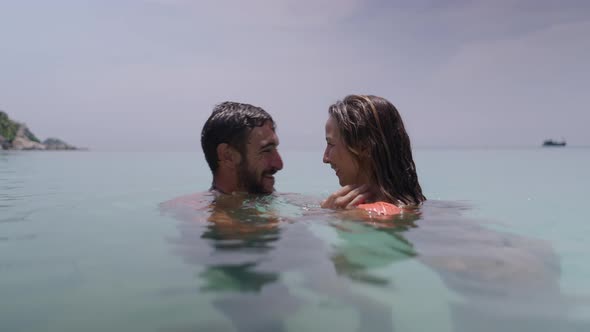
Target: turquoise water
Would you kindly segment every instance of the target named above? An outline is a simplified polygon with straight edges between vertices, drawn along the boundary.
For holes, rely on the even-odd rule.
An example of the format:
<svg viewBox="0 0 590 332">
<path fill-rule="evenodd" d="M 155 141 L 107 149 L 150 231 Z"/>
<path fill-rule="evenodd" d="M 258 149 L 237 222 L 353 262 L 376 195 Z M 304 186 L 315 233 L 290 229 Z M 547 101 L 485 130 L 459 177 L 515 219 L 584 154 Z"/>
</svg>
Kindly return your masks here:
<svg viewBox="0 0 590 332">
<path fill-rule="evenodd" d="M 209 211 L 196 209 L 203 199 L 190 196 L 172 208 L 162 208 L 160 203 L 207 189 L 211 178 L 199 151 L 190 153 L 25 152 L 0 152 L 0 331 L 391 331 L 590 331 L 590 268 L 586 236 L 590 233 L 589 214 L 585 209 L 590 186 L 590 149 L 576 148 L 532 149 L 416 149 L 415 157 L 422 186 L 428 198 L 418 217 L 406 216 L 389 227 L 363 223 L 317 208 L 317 201 L 337 188 L 337 181 L 331 169 L 321 163 L 321 151 L 282 151 L 285 169 L 277 174 L 277 195 L 260 201 L 254 200 L 232 213 L 245 221 L 243 228 L 223 227 L 206 222 Z"/>
</svg>

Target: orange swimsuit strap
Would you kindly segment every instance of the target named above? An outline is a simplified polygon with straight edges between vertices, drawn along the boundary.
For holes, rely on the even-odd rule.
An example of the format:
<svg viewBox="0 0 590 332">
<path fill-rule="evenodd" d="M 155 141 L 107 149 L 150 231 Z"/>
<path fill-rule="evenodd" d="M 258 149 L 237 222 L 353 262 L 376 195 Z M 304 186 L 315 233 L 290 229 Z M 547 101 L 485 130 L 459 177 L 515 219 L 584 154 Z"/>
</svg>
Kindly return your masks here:
<svg viewBox="0 0 590 332">
<path fill-rule="evenodd" d="M 357 208 L 365 210 L 369 212 L 373 212 L 379 215 L 393 215 L 401 213 L 402 209 L 393 204 L 385 202 L 380 201 L 380 202 L 371 203 L 367 204 L 361 204 L 357 206 Z"/>
</svg>

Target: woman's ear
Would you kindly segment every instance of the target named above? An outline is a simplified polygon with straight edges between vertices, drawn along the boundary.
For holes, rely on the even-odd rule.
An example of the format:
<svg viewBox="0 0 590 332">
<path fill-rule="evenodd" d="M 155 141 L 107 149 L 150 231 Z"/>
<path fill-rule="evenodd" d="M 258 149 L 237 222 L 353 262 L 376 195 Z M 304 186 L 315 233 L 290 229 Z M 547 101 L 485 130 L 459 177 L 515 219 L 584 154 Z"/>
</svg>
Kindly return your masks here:
<svg viewBox="0 0 590 332">
<path fill-rule="evenodd" d="M 241 160 L 241 156 L 239 152 L 233 147 L 226 143 L 222 143 L 217 146 L 217 153 L 219 164 L 229 168 L 236 168 L 240 164 Z"/>
<path fill-rule="evenodd" d="M 368 172 L 369 166 L 372 162 L 372 156 L 370 147 L 368 145 L 364 145 L 358 149 L 357 152 L 357 162 L 358 162 L 362 172 Z"/>
<path fill-rule="evenodd" d="M 359 150 L 359 156 L 363 158 L 370 158 L 371 156 L 371 150 L 369 146 L 367 145 L 362 145 Z"/>
</svg>

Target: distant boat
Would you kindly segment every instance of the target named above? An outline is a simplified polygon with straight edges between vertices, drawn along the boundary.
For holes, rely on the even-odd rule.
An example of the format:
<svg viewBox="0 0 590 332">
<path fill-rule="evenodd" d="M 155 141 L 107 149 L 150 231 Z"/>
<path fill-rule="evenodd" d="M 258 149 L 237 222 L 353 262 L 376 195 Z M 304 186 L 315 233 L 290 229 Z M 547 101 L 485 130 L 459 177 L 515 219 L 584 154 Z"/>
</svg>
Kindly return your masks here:
<svg viewBox="0 0 590 332">
<path fill-rule="evenodd" d="M 559 141 L 555 141 L 551 139 L 550 139 L 543 141 L 543 146 L 546 147 L 562 147 L 566 146 L 566 142 L 565 140 Z"/>
</svg>

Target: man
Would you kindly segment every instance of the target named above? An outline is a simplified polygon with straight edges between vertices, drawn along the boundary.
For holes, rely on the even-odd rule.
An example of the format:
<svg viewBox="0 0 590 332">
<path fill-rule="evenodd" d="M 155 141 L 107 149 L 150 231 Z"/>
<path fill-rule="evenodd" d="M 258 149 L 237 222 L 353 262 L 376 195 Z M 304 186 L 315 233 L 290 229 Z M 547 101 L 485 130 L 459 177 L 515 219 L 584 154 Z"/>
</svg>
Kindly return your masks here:
<svg viewBox="0 0 590 332">
<path fill-rule="evenodd" d="M 271 116 L 261 108 L 252 105 L 233 102 L 223 102 L 215 107 L 211 115 L 204 125 L 201 136 L 201 144 L 205 157 L 213 175 L 213 180 L 211 190 L 226 194 L 241 192 L 257 194 L 268 194 L 274 192 L 274 174 L 283 168 L 283 162 L 277 149 L 279 141 L 275 131 L 275 124 Z"/>
<path fill-rule="evenodd" d="M 237 331 L 284 330 L 283 323 L 300 302 L 289 294 L 288 288 L 284 285 L 276 272 L 261 270 L 257 267 L 259 260 L 268 261 L 275 249 L 274 243 L 280 240 L 278 225 L 280 220 L 273 208 L 265 209 L 264 204 L 258 204 L 254 207 L 243 203 L 252 198 L 251 194 L 271 194 L 274 190 L 274 174 L 283 168 L 283 162 L 277 149 L 279 142 L 272 117 L 261 108 L 246 103 L 224 102 L 215 107 L 202 129 L 201 142 L 204 155 L 213 176 L 210 192 L 185 196 L 163 204 L 162 210 L 187 223 L 180 228 L 181 237 L 173 243 L 181 245 L 178 252 L 182 253 L 186 261 L 204 268 L 204 272 L 199 275 L 202 280 L 202 290 L 212 292 L 211 304 L 231 320 Z M 236 255 L 238 260 L 223 260 L 224 254 Z M 262 317 L 254 314 L 262 310 L 271 314 Z M 195 221 L 208 221 L 206 227 L 199 226 Z M 232 283 L 220 282 L 220 277 L 230 279 Z M 282 299 L 280 304 L 275 302 L 277 298 Z M 245 250 L 251 254 L 242 255 Z"/>
</svg>

